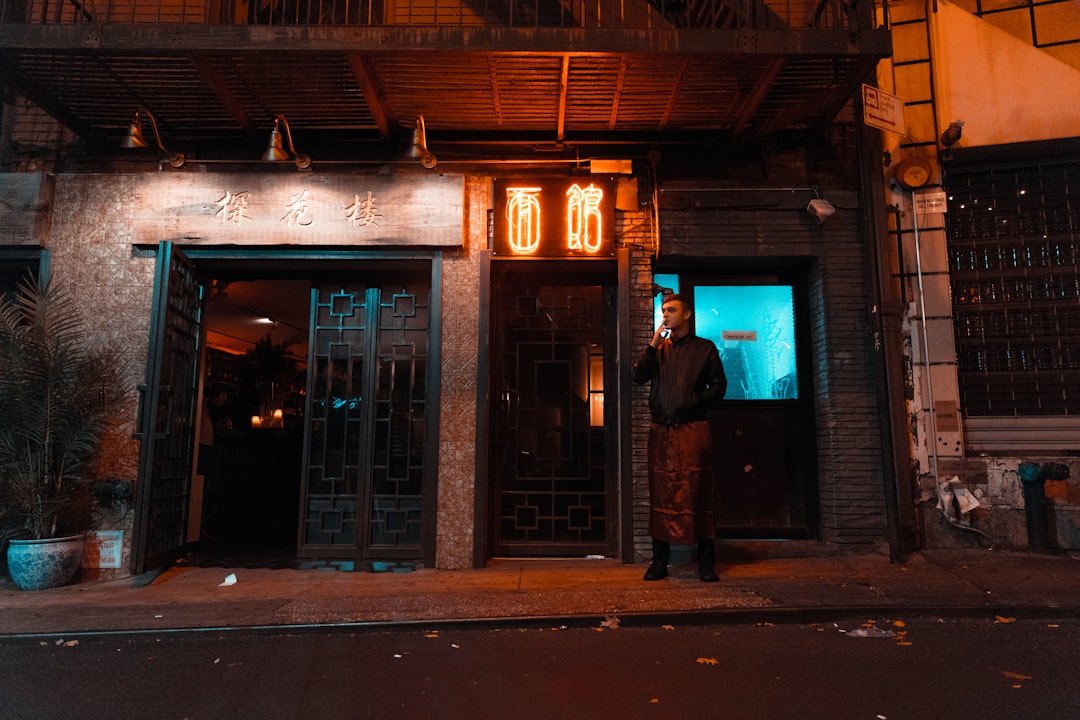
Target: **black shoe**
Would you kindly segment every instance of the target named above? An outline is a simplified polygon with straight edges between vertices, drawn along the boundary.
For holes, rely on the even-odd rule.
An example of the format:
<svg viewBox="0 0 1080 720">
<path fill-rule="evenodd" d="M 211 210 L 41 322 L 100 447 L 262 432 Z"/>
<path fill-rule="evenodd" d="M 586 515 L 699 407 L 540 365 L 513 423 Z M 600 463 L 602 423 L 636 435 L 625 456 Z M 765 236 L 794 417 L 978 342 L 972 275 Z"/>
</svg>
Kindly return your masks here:
<svg viewBox="0 0 1080 720">
<path fill-rule="evenodd" d="M 656 562 L 652 562 L 644 575 L 644 581 L 656 581 L 668 577 L 668 570 L 666 564 L 660 564 Z"/>
<path fill-rule="evenodd" d="M 699 577 L 702 582 L 719 582 L 719 577 L 715 569 L 716 559 L 715 540 L 711 539 L 704 539 L 699 541 L 698 546 L 698 555 Z"/>
</svg>

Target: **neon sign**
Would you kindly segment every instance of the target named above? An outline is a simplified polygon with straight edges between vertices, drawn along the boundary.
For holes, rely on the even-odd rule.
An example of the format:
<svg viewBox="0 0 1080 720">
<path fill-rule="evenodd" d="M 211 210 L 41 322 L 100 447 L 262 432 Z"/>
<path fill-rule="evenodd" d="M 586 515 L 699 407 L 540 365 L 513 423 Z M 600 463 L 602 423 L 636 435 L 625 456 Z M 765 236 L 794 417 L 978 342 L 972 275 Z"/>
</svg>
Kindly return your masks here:
<svg viewBox="0 0 1080 720">
<path fill-rule="evenodd" d="M 541 210 L 539 202 L 540 187 L 511 187 L 506 190 L 507 197 L 506 214 L 508 223 L 507 232 L 507 240 L 513 252 L 521 254 L 529 254 L 534 252 L 540 247 L 540 230 Z"/>
<path fill-rule="evenodd" d="M 575 184 L 566 191 L 567 201 L 566 211 L 567 219 L 567 247 L 571 250 L 584 250 L 593 254 L 600 249 L 602 239 L 603 223 L 599 208 L 604 195 L 603 190 L 592 184 L 585 188 Z"/>
<path fill-rule="evenodd" d="M 606 256 L 613 254 L 614 241 L 607 234 L 613 226 L 614 210 L 613 193 L 607 183 L 593 179 L 583 180 L 563 179 L 555 180 L 533 179 L 522 181 L 497 180 L 495 189 L 497 205 L 494 220 L 494 254 L 516 257 L 583 257 Z"/>
</svg>

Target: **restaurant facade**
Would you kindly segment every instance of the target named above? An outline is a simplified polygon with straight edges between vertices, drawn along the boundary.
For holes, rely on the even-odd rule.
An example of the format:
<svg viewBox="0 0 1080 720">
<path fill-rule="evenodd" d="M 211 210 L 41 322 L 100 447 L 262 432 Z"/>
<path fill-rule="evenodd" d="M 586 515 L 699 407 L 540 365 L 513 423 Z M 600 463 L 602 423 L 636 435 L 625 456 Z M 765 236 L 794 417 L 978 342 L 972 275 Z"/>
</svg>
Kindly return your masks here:
<svg viewBox="0 0 1080 720">
<path fill-rule="evenodd" d="M 570 28 L 542 18 L 461 23 L 406 21 L 401 7 L 375 24 L 349 18 L 305 22 L 252 11 L 226 22 L 205 7 L 197 19 L 70 18 L 30 13 L 1 23 L 7 88 L 2 261 L 8 288 L 26 271 L 45 273 L 76 298 L 97 335 L 130 361 L 131 396 L 95 467 L 95 476 L 125 483 L 132 493 L 98 512 L 98 532 L 118 542 L 118 559 L 95 576 L 142 572 L 195 550 L 373 568 L 393 566 L 478 567 L 497 557 L 611 557 L 627 563 L 647 559 L 647 389 L 630 384 L 629 367 L 655 330 L 657 302 L 670 290 L 693 298 L 695 330 L 720 347 L 730 387 L 713 419 L 717 532 L 722 544 L 768 546 L 767 552 L 910 552 L 925 539 L 912 460 L 904 327 L 898 320 L 899 287 L 887 247 L 889 175 L 882 165 L 883 134 L 864 123 L 861 88 L 891 48 L 879 15 L 842 4 L 708 4 L 697 13 L 646 4 L 615 27 L 594 24 L 607 8 L 574 14 Z M 285 51 L 268 80 L 251 59 L 275 42 Z M 54 73 L 58 54 L 86 74 L 82 86 Z M 135 112 L 147 149 L 120 149 Z M 138 62 L 164 78 L 161 88 L 130 68 Z"/>
</svg>

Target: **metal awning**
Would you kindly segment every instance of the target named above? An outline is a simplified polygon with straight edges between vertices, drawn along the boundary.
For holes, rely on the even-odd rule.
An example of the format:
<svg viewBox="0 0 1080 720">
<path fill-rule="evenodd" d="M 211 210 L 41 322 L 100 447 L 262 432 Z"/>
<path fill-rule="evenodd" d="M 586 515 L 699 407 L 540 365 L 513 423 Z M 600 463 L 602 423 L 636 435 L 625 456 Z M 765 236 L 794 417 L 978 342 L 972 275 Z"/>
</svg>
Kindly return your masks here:
<svg viewBox="0 0 1080 720">
<path fill-rule="evenodd" d="M 672 142 L 743 143 L 785 131 L 820 130 L 831 121 L 890 49 L 889 32 L 809 29 L 688 28 L 684 29 L 268 26 L 131 24 L 0 24 L 0 72 L 5 82 L 81 137 L 92 148 L 114 148 L 123 137 L 138 107 L 152 111 L 165 144 L 198 158 L 248 153 L 265 141 L 278 113 L 287 116 L 296 145 L 316 157 L 360 158 L 390 149 L 410 134 L 418 116 L 424 116 L 429 144 L 441 159 L 542 152 L 587 146 L 618 156 L 618 146 Z"/>
</svg>

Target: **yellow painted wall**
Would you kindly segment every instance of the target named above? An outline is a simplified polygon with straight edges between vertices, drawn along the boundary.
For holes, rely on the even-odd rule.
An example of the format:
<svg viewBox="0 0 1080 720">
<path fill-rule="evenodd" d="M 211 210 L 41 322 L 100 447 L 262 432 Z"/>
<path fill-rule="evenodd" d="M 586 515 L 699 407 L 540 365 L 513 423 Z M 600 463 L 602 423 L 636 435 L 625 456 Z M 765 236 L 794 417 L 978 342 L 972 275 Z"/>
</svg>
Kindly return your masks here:
<svg viewBox="0 0 1080 720">
<path fill-rule="evenodd" d="M 938 127 L 943 130 L 954 120 L 963 120 L 965 124 L 959 148 L 1074 137 L 1080 135 L 1080 70 L 992 24 L 942 0 L 938 0 L 938 10 L 929 15 L 931 46 Z"/>
</svg>

